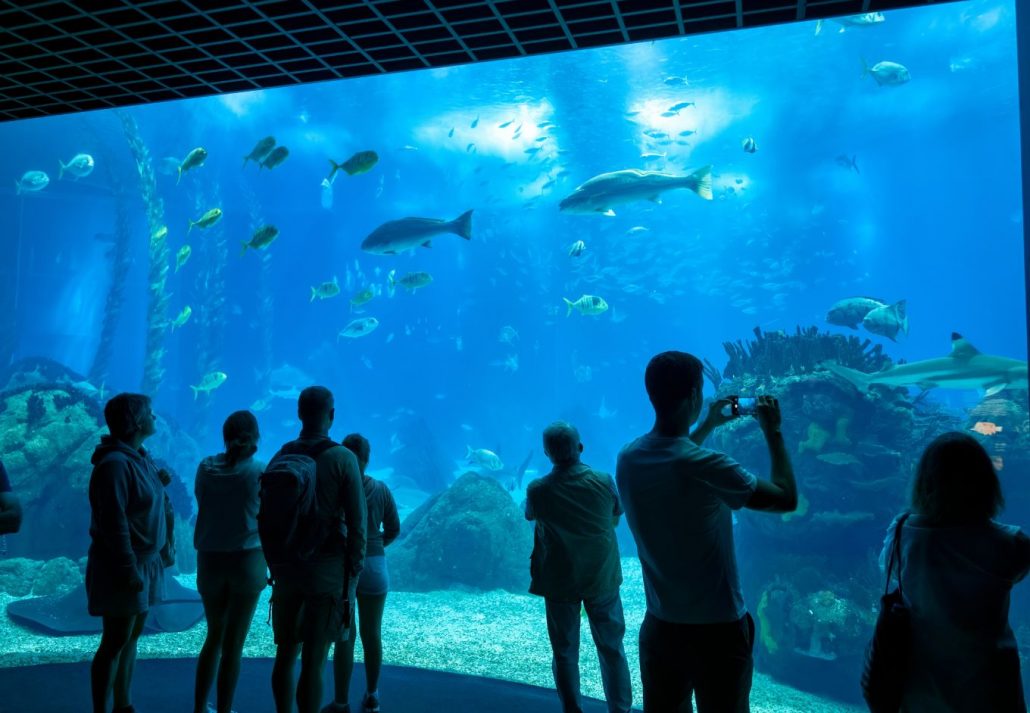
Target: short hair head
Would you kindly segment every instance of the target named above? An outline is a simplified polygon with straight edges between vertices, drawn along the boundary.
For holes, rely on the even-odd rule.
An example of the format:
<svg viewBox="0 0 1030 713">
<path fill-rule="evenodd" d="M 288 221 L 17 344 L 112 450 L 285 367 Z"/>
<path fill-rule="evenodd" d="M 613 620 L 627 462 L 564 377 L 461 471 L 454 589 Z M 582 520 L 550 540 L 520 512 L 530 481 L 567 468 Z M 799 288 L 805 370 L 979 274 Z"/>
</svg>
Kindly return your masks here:
<svg viewBox="0 0 1030 713">
<path fill-rule="evenodd" d="M 350 433 L 342 440 L 342 445 L 353 453 L 357 459 L 363 473 L 370 459 L 370 444 L 367 438 L 359 433 Z"/>
<path fill-rule="evenodd" d="M 256 453 L 260 436 L 258 422 L 254 414 L 246 410 L 233 412 L 223 423 L 223 439 L 225 444 L 227 460 L 234 464 L 249 458 Z"/>
<path fill-rule="evenodd" d="M 298 400 L 298 416 L 303 426 L 317 426 L 322 424 L 323 419 L 330 418 L 334 409 L 334 398 L 332 393 L 328 388 L 321 386 L 309 386 L 300 393 Z"/>
<path fill-rule="evenodd" d="M 104 408 L 104 418 L 111 435 L 120 440 L 126 441 L 131 439 L 144 428 L 147 415 L 151 412 L 151 399 L 147 395 L 135 393 L 120 393 L 109 399 Z"/>
<path fill-rule="evenodd" d="M 645 375 L 645 388 L 657 415 L 670 415 L 682 406 L 684 401 L 695 397 L 699 402 L 703 384 L 703 364 L 698 358 L 688 353 L 679 351 L 667 351 L 658 354 L 651 359 L 646 368 Z"/>
<path fill-rule="evenodd" d="M 993 464 L 985 449 L 976 439 L 966 433 L 948 432 L 937 437 L 925 450 L 920 459 L 912 489 L 912 508 L 915 513 L 925 516 L 935 523 L 950 524 L 978 523 L 989 520 L 997 515 L 1004 505 L 1000 482 Z"/>
<path fill-rule="evenodd" d="M 546 454 L 555 465 L 569 465 L 578 462 L 581 451 L 581 444 L 579 432 L 575 427 L 565 421 L 556 421 L 548 426 L 543 433 L 543 445 Z"/>
</svg>

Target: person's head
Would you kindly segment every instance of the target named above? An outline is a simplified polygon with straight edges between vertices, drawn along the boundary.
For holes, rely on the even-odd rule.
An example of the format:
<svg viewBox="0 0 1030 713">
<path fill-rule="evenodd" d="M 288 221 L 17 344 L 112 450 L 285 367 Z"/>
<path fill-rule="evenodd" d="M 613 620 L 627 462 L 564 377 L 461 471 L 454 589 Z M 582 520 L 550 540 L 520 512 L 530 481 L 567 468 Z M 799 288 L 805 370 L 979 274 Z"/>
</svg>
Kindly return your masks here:
<svg viewBox="0 0 1030 713">
<path fill-rule="evenodd" d="M 333 422 L 335 415 L 334 400 L 332 392 L 324 386 L 309 386 L 300 393 L 298 400 L 298 416 L 303 428 L 324 431 L 328 431 Z"/>
<path fill-rule="evenodd" d="M 223 436 L 226 458 L 232 464 L 238 463 L 252 456 L 256 453 L 260 436 L 258 423 L 254 414 L 246 410 L 233 412 L 223 423 Z"/>
<path fill-rule="evenodd" d="M 698 419 L 702 405 L 703 365 L 698 358 L 688 353 L 677 351 L 666 351 L 653 357 L 648 364 L 645 373 L 645 386 L 658 420 L 681 422 L 688 426 Z"/>
<path fill-rule="evenodd" d="M 912 511 L 939 523 L 969 523 L 986 521 L 996 516 L 1004 505 L 1000 483 L 991 459 L 981 444 L 972 436 L 958 432 L 948 432 L 936 438 L 926 449 L 920 459 L 912 489 Z"/>
<path fill-rule="evenodd" d="M 342 445 L 352 452 L 356 457 L 361 472 L 363 475 L 370 459 L 370 443 L 365 437 L 358 433 L 350 433 L 342 440 Z"/>
<path fill-rule="evenodd" d="M 562 421 L 556 421 L 548 426 L 543 433 L 543 445 L 545 453 L 555 466 L 568 466 L 578 463 L 583 449 L 578 430 L 569 423 Z"/>
<path fill-rule="evenodd" d="M 150 397 L 143 394 L 129 393 L 120 393 L 110 399 L 106 404 L 104 410 L 104 416 L 106 424 L 112 437 L 125 442 L 132 442 L 138 438 L 140 442 L 144 439 L 155 433 L 155 421 L 152 411 Z"/>
</svg>

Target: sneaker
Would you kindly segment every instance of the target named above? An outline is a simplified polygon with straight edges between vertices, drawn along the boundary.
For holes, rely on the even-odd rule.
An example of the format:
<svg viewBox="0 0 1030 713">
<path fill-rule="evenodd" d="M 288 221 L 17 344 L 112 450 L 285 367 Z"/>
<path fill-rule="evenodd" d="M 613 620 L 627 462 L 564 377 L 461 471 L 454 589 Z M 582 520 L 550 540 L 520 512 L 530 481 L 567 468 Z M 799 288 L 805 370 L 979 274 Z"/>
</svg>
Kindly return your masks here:
<svg viewBox="0 0 1030 713">
<path fill-rule="evenodd" d="M 379 699 L 377 694 L 370 694 L 366 693 L 362 702 L 362 713 L 380 713 Z"/>
</svg>

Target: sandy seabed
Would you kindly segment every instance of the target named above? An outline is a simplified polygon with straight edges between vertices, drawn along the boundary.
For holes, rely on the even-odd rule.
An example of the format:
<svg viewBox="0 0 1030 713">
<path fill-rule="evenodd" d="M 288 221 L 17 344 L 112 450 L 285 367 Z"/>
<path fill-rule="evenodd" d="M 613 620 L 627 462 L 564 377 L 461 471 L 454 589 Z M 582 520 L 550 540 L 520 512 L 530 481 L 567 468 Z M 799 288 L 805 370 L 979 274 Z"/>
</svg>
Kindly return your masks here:
<svg viewBox="0 0 1030 713">
<path fill-rule="evenodd" d="M 392 592 L 388 598 L 383 627 L 385 663 L 517 681 L 544 687 L 553 687 L 543 599 L 499 590 L 491 592 L 442 591 L 427 593 Z M 88 660 L 98 644 L 99 636 L 48 637 L 28 631 L 5 617 L 0 618 L 0 640 L 5 643 L 0 668 Z M 861 713 L 864 709 L 799 691 L 758 673 L 754 678 L 751 705 L 753 713 Z M 631 672 L 636 704 L 640 705 L 640 683 L 636 634 L 646 611 L 639 562 L 634 558 L 624 558 L 622 595 L 627 626 L 625 646 Z M 146 635 L 139 643 L 140 658 L 195 658 L 207 633 L 204 621 L 183 633 Z M 245 646 L 245 657 L 272 657 L 274 653 L 271 628 L 268 621 L 270 591 L 265 589 Z M 583 694 L 603 699 L 599 668 L 586 622 L 581 631 L 581 674 Z M 185 586 L 196 586 L 193 574 L 177 577 Z M 16 598 L 0 593 L 0 608 Z M 356 657 L 363 658 L 359 640 Z"/>
</svg>

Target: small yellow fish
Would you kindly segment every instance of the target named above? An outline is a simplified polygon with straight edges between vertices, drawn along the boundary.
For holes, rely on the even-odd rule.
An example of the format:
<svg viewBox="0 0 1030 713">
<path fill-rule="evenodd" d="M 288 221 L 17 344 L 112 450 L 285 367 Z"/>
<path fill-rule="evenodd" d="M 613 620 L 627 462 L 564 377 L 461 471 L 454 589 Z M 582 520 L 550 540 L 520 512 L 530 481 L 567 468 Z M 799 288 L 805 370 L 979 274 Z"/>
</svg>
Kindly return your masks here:
<svg viewBox="0 0 1030 713">
<path fill-rule="evenodd" d="M 268 247 L 279 235 L 279 231 L 274 225 L 264 225 L 255 230 L 250 241 L 242 243 L 242 250 L 241 254 L 245 254 L 248 248 L 256 250 L 262 250 Z"/>
<path fill-rule="evenodd" d="M 152 240 L 160 240 L 166 237 L 168 233 L 168 227 L 163 225 L 156 229 L 152 234 Z"/>
<path fill-rule="evenodd" d="M 368 287 L 353 296 L 350 301 L 352 308 L 361 306 L 369 302 L 375 297 L 375 293 L 373 287 Z"/>
<path fill-rule="evenodd" d="M 310 302 L 313 302 L 316 298 L 322 300 L 328 299 L 337 296 L 340 292 L 337 278 L 335 275 L 331 282 L 325 282 L 317 287 L 311 287 L 311 295 Z"/>
<path fill-rule="evenodd" d="M 176 265 L 175 272 L 177 273 L 186 263 L 191 255 L 191 247 L 187 244 L 180 248 L 176 256 Z"/>
<path fill-rule="evenodd" d="M 179 314 L 171 323 L 171 330 L 184 326 L 190 318 L 192 313 L 191 307 L 188 305 L 183 308 Z"/>
<path fill-rule="evenodd" d="M 992 436 L 1003 431 L 1003 427 L 998 426 L 991 422 L 985 422 L 979 421 L 974 424 L 974 426 L 969 429 L 985 436 Z"/>
<path fill-rule="evenodd" d="M 207 228 L 213 225 L 219 221 L 223 214 L 222 210 L 219 208 L 212 208 L 204 213 L 197 221 L 189 221 L 189 225 L 188 234 L 194 226 L 201 228 Z"/>
</svg>

